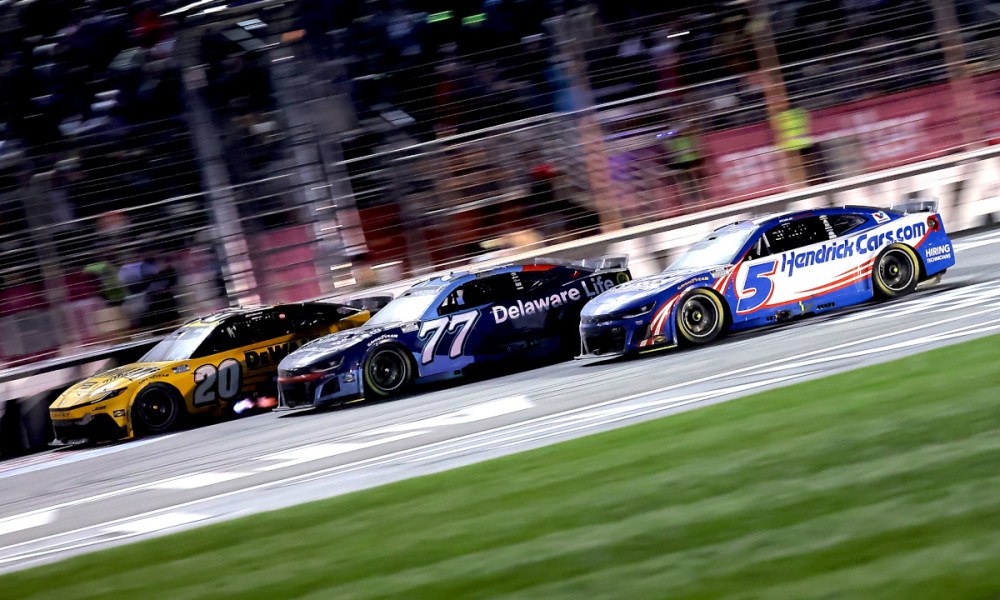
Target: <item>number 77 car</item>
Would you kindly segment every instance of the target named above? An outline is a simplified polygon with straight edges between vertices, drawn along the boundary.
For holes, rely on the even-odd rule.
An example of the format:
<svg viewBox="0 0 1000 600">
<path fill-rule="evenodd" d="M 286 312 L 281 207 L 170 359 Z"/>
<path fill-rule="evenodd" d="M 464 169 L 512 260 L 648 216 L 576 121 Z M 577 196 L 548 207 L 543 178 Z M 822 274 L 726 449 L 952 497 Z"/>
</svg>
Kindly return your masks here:
<svg viewBox="0 0 1000 600">
<path fill-rule="evenodd" d="M 631 278 L 625 257 L 572 261 L 545 261 L 527 265 L 512 265 L 433 278 L 417 284 L 393 300 L 361 328 L 325 336 L 293 352 L 279 364 L 278 376 L 281 407 L 292 408 L 341 404 L 357 400 L 395 396 L 405 391 L 410 385 L 467 375 L 478 367 L 495 367 L 498 363 L 533 364 L 542 359 L 571 358 L 579 351 L 579 313 L 586 301 Z"/>
<path fill-rule="evenodd" d="M 686 344 L 707 344 L 726 332 L 753 328 L 862 303 L 875 298 L 897 298 L 913 292 L 919 285 L 935 283 L 956 262 L 952 246 L 934 202 L 917 202 L 907 210 L 888 210 L 870 207 L 848 207 L 796 212 L 727 224 L 693 245 L 663 272 L 626 283 L 588 302 L 581 314 L 582 358 L 651 352 Z"/>
<path fill-rule="evenodd" d="M 136 363 L 104 371 L 74 385 L 61 394 L 49 408 L 58 444 L 79 443 L 117 440 L 170 431 L 187 415 L 221 415 L 243 401 L 265 395 L 276 396 L 276 366 L 285 356 L 310 340 L 332 332 L 360 326 L 369 319 L 371 311 L 339 304 L 314 302 L 260 307 L 227 309 L 187 323 L 162 339 Z"/>
</svg>

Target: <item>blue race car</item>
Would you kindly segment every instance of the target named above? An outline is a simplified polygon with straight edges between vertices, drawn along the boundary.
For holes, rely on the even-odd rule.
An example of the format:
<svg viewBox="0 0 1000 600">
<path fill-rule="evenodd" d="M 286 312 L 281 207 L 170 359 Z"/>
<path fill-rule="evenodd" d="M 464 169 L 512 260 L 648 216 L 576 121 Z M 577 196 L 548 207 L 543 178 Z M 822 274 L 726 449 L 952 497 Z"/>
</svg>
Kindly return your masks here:
<svg viewBox="0 0 1000 600">
<path fill-rule="evenodd" d="M 305 345 L 283 359 L 278 368 L 279 400 L 283 407 L 323 406 L 367 398 L 383 398 L 399 394 L 414 383 L 457 377 L 477 366 L 494 365 L 499 361 L 514 359 L 524 362 L 563 355 L 569 359 L 579 351 L 579 314 L 588 300 L 631 279 L 625 257 L 574 261 L 552 261 L 500 267 L 478 272 L 453 274 L 419 283 L 380 309 L 366 324 L 347 335 L 328 335 Z"/>
<path fill-rule="evenodd" d="M 873 297 L 892 298 L 910 294 L 922 281 L 935 282 L 955 261 L 951 240 L 946 235 L 934 201 L 922 201 L 904 210 L 852 207 L 796 212 L 724 225 L 691 247 L 663 272 L 631 281 L 590 301 L 582 311 L 580 327 L 583 357 L 604 357 L 667 349 L 682 343 L 707 344 L 726 331 L 746 329 L 865 302 Z"/>
</svg>

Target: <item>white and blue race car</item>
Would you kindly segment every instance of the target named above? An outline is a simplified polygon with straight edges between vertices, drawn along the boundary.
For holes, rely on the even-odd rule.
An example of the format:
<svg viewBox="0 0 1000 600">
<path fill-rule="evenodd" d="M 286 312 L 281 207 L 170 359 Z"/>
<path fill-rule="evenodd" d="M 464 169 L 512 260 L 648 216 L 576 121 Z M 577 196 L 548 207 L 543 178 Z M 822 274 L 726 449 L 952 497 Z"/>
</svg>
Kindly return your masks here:
<svg viewBox="0 0 1000 600">
<path fill-rule="evenodd" d="M 808 314 L 816 314 L 878 298 L 895 298 L 914 291 L 920 282 L 934 283 L 955 261 L 953 249 L 933 202 L 919 202 L 908 211 L 865 207 L 849 207 L 795 212 L 733 223 L 719 228 L 687 250 L 665 271 L 620 285 L 591 300 L 582 310 L 580 330 L 583 357 L 634 354 L 674 347 L 680 343 L 706 344 L 724 333 L 772 324 Z"/>
</svg>

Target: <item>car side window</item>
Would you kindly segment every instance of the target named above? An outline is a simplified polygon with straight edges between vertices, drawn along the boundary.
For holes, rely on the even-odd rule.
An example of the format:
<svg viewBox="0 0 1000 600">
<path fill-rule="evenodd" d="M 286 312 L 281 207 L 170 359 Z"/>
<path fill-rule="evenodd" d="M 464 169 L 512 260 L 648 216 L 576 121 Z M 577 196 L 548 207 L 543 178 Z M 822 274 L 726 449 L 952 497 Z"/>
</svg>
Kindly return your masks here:
<svg viewBox="0 0 1000 600">
<path fill-rule="evenodd" d="M 295 322 L 291 315 L 282 310 L 270 309 L 262 311 L 234 317 L 219 325 L 216 329 L 207 339 L 199 350 L 199 355 L 203 356 L 263 342 L 290 334 L 297 329 Z"/>
<path fill-rule="evenodd" d="M 338 321 L 348 314 L 354 314 L 358 311 L 351 309 L 349 312 L 345 310 L 346 314 L 339 312 L 347 307 L 331 306 L 311 306 L 307 305 L 302 307 L 288 307 L 292 309 L 285 312 L 290 319 L 296 331 L 307 330 L 318 326 L 327 325 Z"/>
<path fill-rule="evenodd" d="M 820 218 L 814 216 L 794 220 L 774 226 L 764 234 L 765 242 L 769 248 L 771 254 L 776 254 L 832 239 L 830 235 Z"/>
<path fill-rule="evenodd" d="M 867 221 L 866 217 L 856 214 L 835 214 L 826 217 L 831 228 L 836 236 L 842 236 L 852 231 Z"/>
<path fill-rule="evenodd" d="M 208 336 L 195 353 L 193 353 L 192 358 L 200 358 L 228 350 L 237 347 L 233 342 L 233 335 L 232 328 L 225 323 L 215 327 L 215 330 Z"/>
<path fill-rule="evenodd" d="M 514 281 L 509 274 L 500 274 L 474 280 L 460 286 L 448 294 L 438 309 L 439 315 L 447 315 L 473 307 L 509 299 L 513 297 L 517 292 Z"/>
<path fill-rule="evenodd" d="M 761 235 L 747 253 L 746 260 L 754 260 L 766 256 L 770 254 L 770 250 L 767 243 L 766 236 Z"/>
<path fill-rule="evenodd" d="M 510 275 L 516 291 L 525 292 L 531 292 L 548 286 L 557 280 L 554 269 L 544 271 L 531 271 L 511 272 Z"/>
</svg>

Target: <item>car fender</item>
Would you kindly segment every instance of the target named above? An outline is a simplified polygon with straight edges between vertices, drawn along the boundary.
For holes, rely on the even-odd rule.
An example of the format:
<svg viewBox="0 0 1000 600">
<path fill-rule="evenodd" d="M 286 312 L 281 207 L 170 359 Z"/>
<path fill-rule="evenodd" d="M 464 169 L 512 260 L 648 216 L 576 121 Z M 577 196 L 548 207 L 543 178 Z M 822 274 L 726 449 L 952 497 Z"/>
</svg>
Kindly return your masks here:
<svg viewBox="0 0 1000 600">
<path fill-rule="evenodd" d="M 713 287 L 705 286 L 690 286 L 678 292 L 671 300 L 672 304 L 663 329 L 663 333 L 671 343 L 677 345 L 679 341 L 676 323 L 677 317 L 677 312 L 685 300 L 694 292 L 700 290 L 704 291 L 714 297 L 722 308 L 724 323 L 724 332 L 728 330 L 733 321 L 732 308 L 729 302 L 725 296 Z"/>
<path fill-rule="evenodd" d="M 372 354 L 378 350 L 390 346 L 395 347 L 401 351 L 409 360 L 413 374 L 410 384 L 418 380 L 423 376 L 420 370 L 420 365 L 419 360 L 415 357 L 413 352 L 403 343 L 395 339 L 387 339 L 383 340 L 373 340 L 361 355 L 360 359 L 355 363 L 350 363 L 345 370 L 347 372 L 352 372 L 358 383 L 358 388 L 363 395 L 365 390 L 364 371 L 364 365 Z"/>
</svg>

